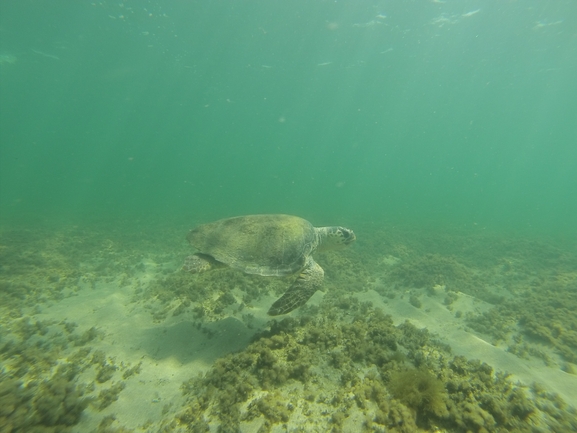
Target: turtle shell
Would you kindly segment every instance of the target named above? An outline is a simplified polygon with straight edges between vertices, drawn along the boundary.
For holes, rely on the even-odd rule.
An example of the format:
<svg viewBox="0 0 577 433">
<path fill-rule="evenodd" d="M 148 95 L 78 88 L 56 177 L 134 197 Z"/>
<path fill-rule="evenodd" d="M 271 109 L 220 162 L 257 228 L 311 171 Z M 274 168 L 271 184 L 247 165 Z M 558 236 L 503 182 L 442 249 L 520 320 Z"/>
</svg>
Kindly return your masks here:
<svg viewBox="0 0 577 433">
<path fill-rule="evenodd" d="M 314 227 L 307 221 L 299 217 L 287 215 L 249 215 L 224 219 L 199 226 L 189 232 L 187 239 L 200 253 L 207 255 L 231 267 L 250 274 L 256 274 L 266 276 L 280 276 L 295 273 L 304 267 L 307 258 L 318 245 L 318 236 Z"/>
</svg>

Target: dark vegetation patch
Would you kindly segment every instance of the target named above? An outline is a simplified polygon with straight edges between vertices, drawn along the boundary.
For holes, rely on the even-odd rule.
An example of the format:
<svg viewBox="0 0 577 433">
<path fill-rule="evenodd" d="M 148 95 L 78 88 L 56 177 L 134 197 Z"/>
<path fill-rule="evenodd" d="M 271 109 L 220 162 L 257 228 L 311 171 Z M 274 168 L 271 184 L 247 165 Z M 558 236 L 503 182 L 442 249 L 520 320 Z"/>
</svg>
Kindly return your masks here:
<svg viewBox="0 0 577 433">
<path fill-rule="evenodd" d="M 577 426 L 577 419 L 556 396 L 515 385 L 506 375 L 496 372 L 487 364 L 452 356 L 448 348 L 435 342 L 426 330 L 417 329 L 408 322 L 395 327 L 388 316 L 367 304 L 351 302 L 345 310 L 336 305 L 323 304 L 315 317 L 289 318 L 271 323 L 270 329 L 259 334 L 247 349 L 220 359 L 207 374 L 191 379 L 182 386 L 188 401 L 186 406 L 176 418 L 177 424 L 191 431 L 203 431 L 208 424 L 218 427 L 217 431 L 238 431 L 245 421 L 260 419 L 262 431 L 267 431 L 277 424 L 288 424 L 295 412 L 307 415 L 312 427 L 322 431 L 339 431 L 353 415 L 363 417 L 364 431 L 407 432 L 441 427 L 448 431 L 533 432 L 536 423 L 556 431 L 569 431 Z"/>
</svg>

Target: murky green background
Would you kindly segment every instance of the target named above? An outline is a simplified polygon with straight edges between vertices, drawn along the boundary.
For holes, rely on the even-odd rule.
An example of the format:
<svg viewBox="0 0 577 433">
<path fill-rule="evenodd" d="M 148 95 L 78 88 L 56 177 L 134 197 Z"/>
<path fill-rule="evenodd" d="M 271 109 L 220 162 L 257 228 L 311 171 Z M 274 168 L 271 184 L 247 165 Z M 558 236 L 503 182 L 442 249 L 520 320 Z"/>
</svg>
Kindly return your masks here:
<svg viewBox="0 0 577 433">
<path fill-rule="evenodd" d="M 71 2 L 3 0 L 0 9 L 0 210 L 3 223 L 42 220 L 77 222 L 102 219 L 198 220 L 249 213 L 276 212 L 299 214 L 320 225 L 386 220 L 564 233 L 575 232 L 577 161 L 577 8 L 574 0 L 489 1 L 268 1 L 79 1 Z"/>
</svg>

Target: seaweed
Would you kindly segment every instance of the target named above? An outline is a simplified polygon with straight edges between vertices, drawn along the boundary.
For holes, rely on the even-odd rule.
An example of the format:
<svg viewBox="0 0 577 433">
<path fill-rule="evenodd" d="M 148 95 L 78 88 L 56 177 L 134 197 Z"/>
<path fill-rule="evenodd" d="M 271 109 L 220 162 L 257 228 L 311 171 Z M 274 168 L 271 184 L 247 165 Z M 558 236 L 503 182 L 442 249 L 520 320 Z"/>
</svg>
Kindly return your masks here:
<svg viewBox="0 0 577 433">
<path fill-rule="evenodd" d="M 51 378 L 38 382 L 31 382 L 25 385 L 20 381 L 10 376 L 4 372 L 0 372 L 0 426 L 8 431 L 42 431 L 55 433 L 69 431 L 70 427 L 76 425 L 79 421 L 82 413 L 90 401 L 89 397 L 85 398 L 74 382 L 76 371 L 68 366 L 61 366 Z"/>
<path fill-rule="evenodd" d="M 125 382 L 120 381 L 114 384 L 108 388 L 101 390 L 99 393 L 97 401 L 97 405 L 96 405 L 99 410 L 102 410 L 107 407 L 119 398 L 120 393 L 126 386 Z"/>
<path fill-rule="evenodd" d="M 431 413 L 438 417 L 448 417 L 448 411 L 446 405 L 447 396 L 442 382 L 438 379 L 430 372 L 424 369 L 418 369 L 412 368 L 407 370 L 394 373 L 391 377 L 388 387 L 393 396 L 404 404 L 416 411 L 426 411 Z"/>
<path fill-rule="evenodd" d="M 378 309 L 343 299 L 331 298 L 320 306 L 321 314 L 314 317 L 290 318 L 272 321 L 269 329 L 258 334 L 246 349 L 218 360 L 206 375 L 191 379 L 182 387 L 187 400 L 186 408 L 174 419 L 189 429 L 202 428 L 208 423 L 220 431 L 238 431 L 243 423 L 262 417 L 261 431 L 268 431 L 276 424 L 290 424 L 294 413 L 301 413 L 309 418 L 312 427 L 322 431 L 338 431 L 347 429 L 352 419 L 359 420 L 359 411 L 364 418 L 364 429 L 373 431 L 410 432 L 441 427 L 448 431 L 465 432 L 469 430 L 490 432 L 507 431 L 531 432 L 538 412 L 542 425 L 571 428 L 577 424 L 577 417 L 568 415 L 563 402 L 545 394 L 529 397 L 527 390 L 511 382 L 507 375 L 496 372 L 489 365 L 450 354 L 449 348 L 435 341 L 428 332 L 407 322 L 394 327 L 390 318 Z M 303 389 L 297 393 L 303 398 L 293 399 L 294 389 Z"/>
<path fill-rule="evenodd" d="M 421 256 L 416 256 L 406 261 L 393 266 L 387 276 L 390 281 L 399 283 L 406 287 L 423 288 L 428 288 L 436 286 L 445 286 L 453 289 L 457 288 L 460 290 L 474 285 L 476 278 L 471 270 L 458 261 L 455 257 L 429 253 Z"/>
<path fill-rule="evenodd" d="M 429 332 L 406 321 L 395 327 L 390 317 L 351 294 L 372 288 L 389 299 L 409 293 L 408 301 L 418 307 L 424 293 L 444 301 L 447 308 L 462 309 L 462 292 L 494 304 L 490 311 L 458 312 L 472 329 L 508 342 L 510 352 L 526 357 L 538 357 L 549 364 L 558 362 L 550 348 L 563 357 L 559 367 L 575 375 L 577 344 L 576 302 L 577 274 L 574 246 L 557 247 L 551 242 L 507 238 L 479 233 L 441 233 L 386 231 L 379 222 L 379 229 L 367 234 L 364 242 L 344 252 L 315 254 L 326 272 L 324 299 L 319 306 L 307 306 L 291 317 L 272 321 L 241 351 L 218 359 L 205 374 L 192 378 L 182 386 L 186 404 L 180 408 L 165 405 L 159 427 L 148 421 L 138 428 L 149 431 L 237 431 L 252 428 L 298 431 L 384 431 L 396 433 L 421 431 L 494 432 L 577 431 L 576 411 L 562 399 L 536 384 L 527 388 L 482 362 L 452 356 L 447 347 L 435 341 Z M 18 431 L 64 432 L 84 428 L 76 425 L 90 402 L 100 411 L 114 403 L 126 384 L 113 380 L 133 377 L 142 367 L 118 362 L 88 344 L 109 338 L 95 328 L 78 327 L 74 322 L 40 320 L 27 314 L 41 312 L 46 302 L 72 295 L 79 290 L 99 290 L 101 280 L 134 287 L 134 302 L 143 304 L 158 321 L 174 316 L 191 321 L 209 335 L 207 323 L 236 313 L 267 293 L 283 294 L 293 277 L 276 279 L 245 275 L 227 268 L 211 274 L 192 275 L 175 271 L 188 250 L 175 227 L 168 236 L 156 233 L 154 247 L 145 233 L 155 232 L 148 227 L 140 232 L 70 230 L 51 233 L 39 229 L 0 233 L 0 293 L 1 329 L 0 360 L 5 371 L 0 372 L 0 426 Z M 165 251 L 158 258 L 154 280 L 132 283 L 143 269 L 143 247 L 156 251 L 160 245 Z M 96 432 L 129 431 L 116 425 L 114 416 L 106 416 Z M 262 323 L 245 311 L 243 319 L 255 327 Z M 307 416 L 307 426 L 297 426 L 301 416 Z M 89 383 L 82 383 L 79 378 L 95 378 Z"/>
</svg>

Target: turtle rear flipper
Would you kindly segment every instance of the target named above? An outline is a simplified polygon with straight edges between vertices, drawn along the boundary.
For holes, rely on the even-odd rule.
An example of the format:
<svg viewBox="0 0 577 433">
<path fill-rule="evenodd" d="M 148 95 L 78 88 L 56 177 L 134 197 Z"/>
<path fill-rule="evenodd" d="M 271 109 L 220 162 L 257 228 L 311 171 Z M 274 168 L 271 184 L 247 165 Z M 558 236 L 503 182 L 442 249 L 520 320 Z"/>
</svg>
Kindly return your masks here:
<svg viewBox="0 0 577 433">
<path fill-rule="evenodd" d="M 288 290 L 284 293 L 282 297 L 275 301 L 268 311 L 268 315 L 275 316 L 288 313 L 305 304 L 310 298 L 321 286 L 324 278 L 324 270 L 309 256 L 305 266 L 297 278 Z"/>
<path fill-rule="evenodd" d="M 203 272 L 224 266 L 224 265 L 208 255 L 202 254 L 197 253 L 186 257 L 181 270 L 192 273 L 199 273 Z"/>
</svg>

